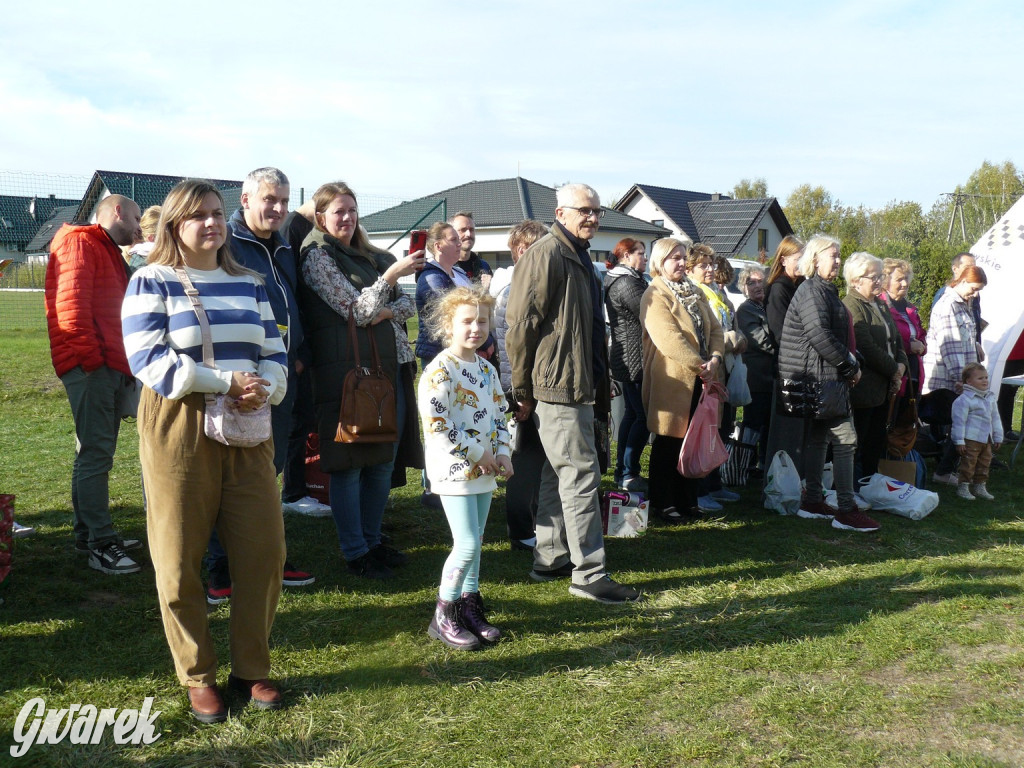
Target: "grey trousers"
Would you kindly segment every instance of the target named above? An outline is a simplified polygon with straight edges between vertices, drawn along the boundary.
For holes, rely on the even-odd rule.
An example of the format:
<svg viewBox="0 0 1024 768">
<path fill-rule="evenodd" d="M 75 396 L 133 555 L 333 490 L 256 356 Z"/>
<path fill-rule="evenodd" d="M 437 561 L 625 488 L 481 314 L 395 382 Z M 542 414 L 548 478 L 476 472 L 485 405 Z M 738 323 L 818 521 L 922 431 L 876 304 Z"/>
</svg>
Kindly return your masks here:
<svg viewBox="0 0 1024 768">
<path fill-rule="evenodd" d="M 857 445 L 857 437 L 852 417 L 848 417 L 831 421 L 809 420 L 810 425 L 808 439 L 804 451 L 804 468 L 806 484 L 806 494 L 808 501 L 818 501 L 822 499 L 822 475 L 828 444 L 832 443 L 833 455 L 833 481 L 838 499 L 838 508 L 843 511 L 855 509 L 854 490 L 854 456 Z"/>
<path fill-rule="evenodd" d="M 575 584 L 589 584 L 605 575 L 605 562 L 599 492 L 601 476 L 594 434 L 594 414 L 592 405 L 571 405 L 537 402 L 535 412 L 536 423 L 546 459 L 541 474 L 536 525 L 537 544 L 534 549 L 534 563 L 537 570 L 542 571 L 560 568 L 570 559 L 574 565 L 572 580 Z"/>
<path fill-rule="evenodd" d="M 61 379 L 67 393 L 75 426 L 76 452 L 72 475 L 72 501 L 74 513 L 74 528 L 76 540 L 87 543 L 93 549 L 117 539 L 117 533 L 112 524 L 109 508 L 109 473 L 112 468 L 124 401 L 129 395 L 132 378 L 105 366 L 88 373 L 79 366 L 65 373 Z"/>
</svg>

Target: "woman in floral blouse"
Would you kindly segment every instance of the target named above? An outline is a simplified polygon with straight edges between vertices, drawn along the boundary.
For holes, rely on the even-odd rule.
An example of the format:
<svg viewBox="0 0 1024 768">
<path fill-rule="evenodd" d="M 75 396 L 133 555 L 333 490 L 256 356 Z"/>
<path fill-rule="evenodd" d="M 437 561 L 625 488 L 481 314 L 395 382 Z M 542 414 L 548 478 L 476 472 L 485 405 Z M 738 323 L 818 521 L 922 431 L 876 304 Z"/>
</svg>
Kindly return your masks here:
<svg viewBox="0 0 1024 768">
<path fill-rule="evenodd" d="M 417 251 L 400 260 L 370 245 L 358 223 L 356 196 L 344 181 L 322 185 L 314 194 L 315 228 L 305 239 L 300 254 L 301 292 L 310 347 L 322 467 L 331 477 L 329 498 L 343 555 L 352 574 L 381 580 L 392 575 L 391 569 L 406 562 L 405 554 L 380 542 L 380 529 L 394 474 L 404 479 L 404 467 L 422 467 L 422 447 L 419 443 L 413 383 L 415 359 L 403 324 L 416 313 L 413 301 L 397 288 L 398 279 L 423 269 L 424 251 Z M 399 436 L 398 443 L 335 443 L 343 380 L 356 363 L 348 328 L 350 313 L 356 326 L 360 360 L 365 366 L 371 359 L 369 335 L 374 337 L 383 368 L 393 382 L 396 394 Z"/>
</svg>

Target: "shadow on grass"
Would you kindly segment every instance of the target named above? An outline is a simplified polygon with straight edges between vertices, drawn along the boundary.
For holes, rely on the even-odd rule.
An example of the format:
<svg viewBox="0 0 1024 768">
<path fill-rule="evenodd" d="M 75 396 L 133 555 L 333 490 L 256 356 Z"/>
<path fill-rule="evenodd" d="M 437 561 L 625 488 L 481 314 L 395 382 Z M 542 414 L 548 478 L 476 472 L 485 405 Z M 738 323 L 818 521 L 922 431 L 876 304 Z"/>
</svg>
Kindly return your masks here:
<svg viewBox="0 0 1024 768">
<path fill-rule="evenodd" d="M 785 578 L 812 569 L 881 564 L 894 559 L 954 556 L 991 543 L 991 516 L 1013 517 L 1014 512 L 979 507 L 980 515 L 935 516 L 936 525 L 883 516 L 882 534 L 865 536 L 836 531 L 826 522 L 784 518 L 737 505 L 724 517 L 683 526 L 655 527 L 644 538 L 607 541 L 609 569 L 620 579 L 643 589 L 652 597 L 640 607 L 608 607 L 567 596 L 567 582 L 537 586 L 526 577 L 532 564 L 529 552 L 509 551 L 504 543 L 504 513 L 498 502 L 491 516 L 483 562 L 483 592 L 513 634 L 522 637 L 591 633 L 596 642 L 577 649 L 555 640 L 550 650 L 502 656 L 446 654 L 444 668 L 456 678 L 538 674 L 552 667 L 603 664 L 644 655 L 720 650 L 788 639 L 833 634 L 872 615 L 899 612 L 920 603 L 966 596 L 994 597 L 1019 593 L 1019 569 L 990 568 L 981 582 L 969 568 L 942 569 L 941 585 L 920 590 L 893 590 L 893 576 L 849 577 L 825 586 L 790 589 L 767 596 L 750 596 L 745 584 Z M 15 631 L 5 631 L 2 646 L 6 686 L 14 690 L 44 683 L 169 676 L 172 669 L 162 630 L 152 571 L 144 553 L 142 574 L 112 578 L 88 569 L 84 556 L 72 554 L 69 532 L 41 533 L 19 545 L 14 578 L 0 620 Z M 338 674 L 290 674 L 288 683 L 297 689 L 322 691 L 355 687 L 433 684 L 422 663 L 388 665 L 379 661 L 380 651 L 404 634 L 425 635 L 437 579 L 451 541 L 442 515 L 408 502 L 397 504 L 388 524 L 397 545 L 410 550 L 411 564 L 389 583 L 366 582 L 346 574 L 330 519 L 287 518 L 290 558 L 319 577 L 314 587 L 286 594 L 276 620 L 273 642 L 291 650 L 314 652 L 334 644 L 367 655 L 368 664 L 357 663 Z M 211 627 L 225 668 L 229 607 L 211 613 Z M 687 596 L 685 591 L 721 584 L 738 584 L 738 593 L 727 598 Z M 911 563 L 899 573 L 900 585 L 936 575 Z M 345 597 L 340 608 L 335 593 Z"/>
</svg>

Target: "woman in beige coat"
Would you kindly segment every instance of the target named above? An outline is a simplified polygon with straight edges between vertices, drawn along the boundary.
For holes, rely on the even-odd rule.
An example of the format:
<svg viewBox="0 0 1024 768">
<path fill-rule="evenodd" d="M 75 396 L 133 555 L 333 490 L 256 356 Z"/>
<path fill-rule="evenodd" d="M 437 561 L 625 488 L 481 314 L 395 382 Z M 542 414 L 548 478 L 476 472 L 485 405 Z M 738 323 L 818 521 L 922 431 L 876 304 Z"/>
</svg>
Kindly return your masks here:
<svg viewBox="0 0 1024 768">
<path fill-rule="evenodd" d="M 650 431 L 655 435 L 650 461 L 650 486 L 649 501 L 654 512 L 669 520 L 681 520 L 687 515 L 696 514 L 698 481 L 681 477 L 676 468 L 680 449 L 692 414 L 699 400 L 702 388 L 700 382 L 719 379 L 724 347 L 722 328 L 702 291 L 685 276 L 689 246 L 681 240 L 666 237 L 654 243 L 648 269 L 655 278 L 644 294 L 641 305 L 641 323 L 644 329 L 642 394 Z"/>
</svg>

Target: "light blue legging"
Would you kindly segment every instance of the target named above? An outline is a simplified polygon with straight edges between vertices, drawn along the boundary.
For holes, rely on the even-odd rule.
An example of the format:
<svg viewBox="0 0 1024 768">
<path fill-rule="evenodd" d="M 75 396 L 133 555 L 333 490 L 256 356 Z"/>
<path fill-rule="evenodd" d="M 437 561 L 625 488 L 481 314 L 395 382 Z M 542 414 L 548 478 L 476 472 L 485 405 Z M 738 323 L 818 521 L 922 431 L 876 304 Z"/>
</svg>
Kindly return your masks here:
<svg viewBox="0 0 1024 768">
<path fill-rule="evenodd" d="M 439 592 L 441 600 L 454 601 L 461 597 L 462 593 L 479 592 L 478 584 L 482 541 L 493 491 L 469 495 L 444 495 L 440 496 L 453 536 L 453 550 L 445 562 Z"/>
</svg>

